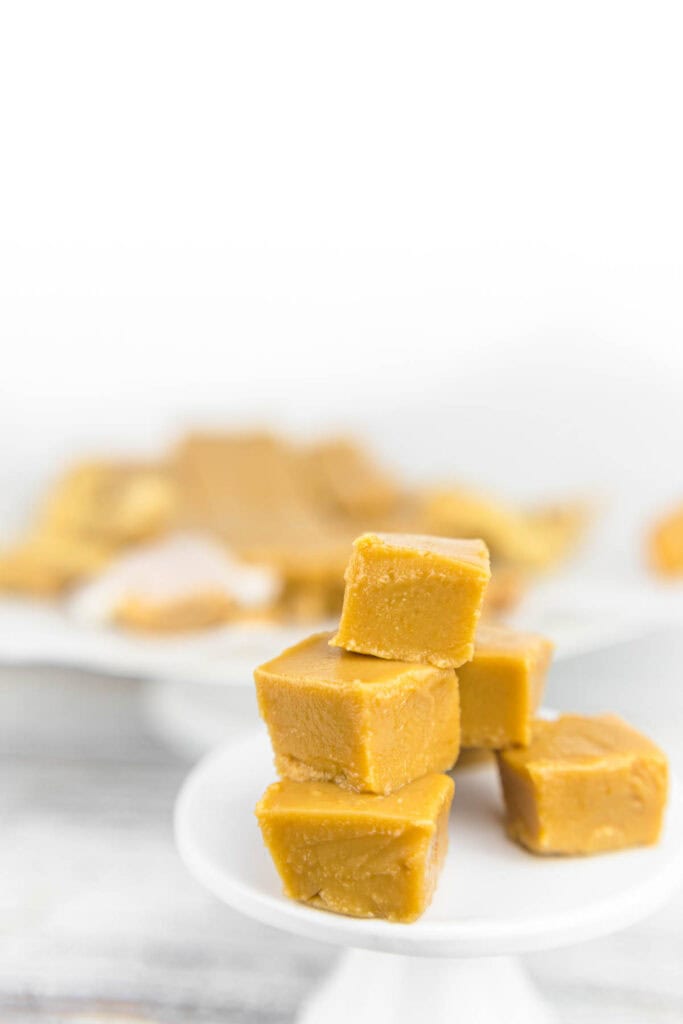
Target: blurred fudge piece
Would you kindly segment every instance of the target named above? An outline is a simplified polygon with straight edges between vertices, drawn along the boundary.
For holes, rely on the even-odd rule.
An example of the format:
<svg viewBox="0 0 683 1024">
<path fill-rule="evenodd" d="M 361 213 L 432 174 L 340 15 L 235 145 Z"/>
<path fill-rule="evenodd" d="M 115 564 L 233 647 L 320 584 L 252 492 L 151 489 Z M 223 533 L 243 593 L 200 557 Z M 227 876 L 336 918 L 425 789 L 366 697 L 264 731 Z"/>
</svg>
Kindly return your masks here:
<svg viewBox="0 0 683 1024">
<path fill-rule="evenodd" d="M 683 575 L 683 506 L 679 506 L 663 517 L 653 526 L 648 538 L 648 552 L 650 565 L 659 575 L 673 577 Z"/>
<path fill-rule="evenodd" d="M 240 553 L 252 546 L 315 536 L 321 528 L 321 519 L 315 507 L 300 487 L 297 455 L 289 444 L 268 433 L 240 434 L 200 433 L 187 436 L 174 453 L 173 466 L 182 500 L 180 515 L 182 524 L 207 529 L 225 539 L 233 549 Z"/>
<path fill-rule="evenodd" d="M 270 567 L 279 575 L 280 591 L 271 608 L 272 618 L 301 621 L 325 618 L 339 613 L 343 591 L 343 573 L 355 530 L 339 520 L 321 500 L 317 488 L 311 486 L 310 468 L 305 468 L 300 450 L 270 434 L 197 434 L 188 436 L 178 448 L 173 462 L 181 498 L 180 523 L 205 530 L 227 542 L 229 547 L 250 563 Z"/>
<path fill-rule="evenodd" d="M 47 534 L 81 538 L 118 547 L 157 536 L 170 527 L 176 510 L 176 493 L 173 484 L 164 468 L 160 465 L 110 462 L 83 463 L 75 467 L 59 480 L 48 498 L 40 518 L 40 528 Z"/>
<path fill-rule="evenodd" d="M 311 447 L 305 457 L 305 469 L 322 505 L 328 507 L 333 514 L 357 521 L 365 521 L 365 527 L 381 525 L 390 515 L 400 499 L 400 490 L 396 481 L 372 459 L 368 452 L 357 443 L 345 438 L 323 441 Z"/>
<path fill-rule="evenodd" d="M 98 573 L 119 548 L 156 535 L 168 529 L 175 511 L 175 491 L 164 469 L 156 464 L 100 462 L 79 464 L 58 480 L 38 511 L 35 525 L 27 536 L 0 554 L 0 589 L 39 596 L 58 595 L 80 581 Z"/>
<path fill-rule="evenodd" d="M 55 597 L 81 581 L 98 573 L 107 563 L 111 557 L 110 549 L 96 542 L 78 537 L 61 536 L 57 534 L 40 533 L 29 537 L 12 547 L 0 551 L 0 591 L 42 597 Z"/>
<path fill-rule="evenodd" d="M 527 526 L 536 537 L 538 546 L 539 569 L 553 569 L 566 560 L 573 552 L 584 535 L 589 524 L 595 513 L 595 509 L 590 502 L 578 500 L 571 500 L 558 503 L 545 504 L 526 510 Z"/>
<path fill-rule="evenodd" d="M 268 566 L 278 575 L 281 584 L 279 595 L 273 607 L 274 617 L 297 621 L 312 621 L 338 617 L 342 604 L 344 588 L 344 569 L 347 562 L 352 540 L 351 536 L 338 534 L 330 531 L 323 536 L 310 536 L 306 538 L 275 541 L 251 545 L 242 552 L 245 559 L 252 564 Z"/>
<path fill-rule="evenodd" d="M 112 620 L 116 625 L 139 632 L 164 633 L 192 632 L 222 625 L 235 619 L 238 609 L 237 602 L 222 590 L 198 592 L 180 597 L 172 597 L 165 600 L 145 597 L 132 594 L 122 600 L 113 609 Z"/>
<path fill-rule="evenodd" d="M 588 519 L 587 505 L 577 502 L 569 502 L 527 510 L 483 493 L 457 487 L 428 488 L 421 496 L 421 515 L 425 532 L 443 536 L 466 537 L 482 537 L 488 545 L 495 566 L 507 564 L 531 571 L 547 570 L 564 559 L 575 545 L 583 532 Z"/>
<path fill-rule="evenodd" d="M 260 828 L 288 896 L 324 910 L 362 918 L 382 918 L 399 922 L 410 922 L 419 917 L 430 903 L 447 850 L 448 838 L 448 816 L 454 789 L 453 780 L 444 774 L 428 774 L 388 796 L 354 793 L 329 783 L 281 781 L 270 786 L 256 808 Z"/>
<path fill-rule="evenodd" d="M 261 567 L 250 566 L 231 556 L 225 545 L 205 535 L 188 532 L 173 532 L 146 544 L 139 544 L 116 557 L 97 579 L 80 588 L 70 603 L 70 610 L 75 617 L 85 622 L 102 623 L 113 621 L 123 627 L 150 632 L 178 632 L 212 627 L 254 614 L 261 617 L 280 588 L 275 573 Z"/>
</svg>

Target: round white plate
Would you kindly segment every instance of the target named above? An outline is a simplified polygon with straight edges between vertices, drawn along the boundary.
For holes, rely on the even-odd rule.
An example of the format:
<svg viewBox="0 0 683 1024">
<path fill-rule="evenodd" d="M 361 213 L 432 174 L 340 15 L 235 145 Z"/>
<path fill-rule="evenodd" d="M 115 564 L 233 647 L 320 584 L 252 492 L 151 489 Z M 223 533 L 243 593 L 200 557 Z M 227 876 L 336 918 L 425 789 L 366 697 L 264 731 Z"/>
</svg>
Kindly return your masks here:
<svg viewBox="0 0 683 1024">
<path fill-rule="evenodd" d="M 673 891 L 683 875 L 683 802 L 673 786 L 665 830 L 659 846 L 584 858 L 544 858 L 531 855 L 507 839 L 502 826 L 502 808 L 495 765 L 456 773 L 456 792 L 450 826 L 450 849 L 433 903 L 420 920 L 409 925 L 344 917 L 306 907 L 283 896 L 279 879 L 263 844 L 254 814 L 254 806 L 274 776 L 270 746 L 265 729 L 206 757 L 190 774 L 177 800 L 175 826 L 178 849 L 190 872 L 207 888 L 231 907 L 270 925 L 331 943 L 407 955 L 474 957 L 538 950 L 583 941 L 629 925 L 656 908 Z"/>
</svg>

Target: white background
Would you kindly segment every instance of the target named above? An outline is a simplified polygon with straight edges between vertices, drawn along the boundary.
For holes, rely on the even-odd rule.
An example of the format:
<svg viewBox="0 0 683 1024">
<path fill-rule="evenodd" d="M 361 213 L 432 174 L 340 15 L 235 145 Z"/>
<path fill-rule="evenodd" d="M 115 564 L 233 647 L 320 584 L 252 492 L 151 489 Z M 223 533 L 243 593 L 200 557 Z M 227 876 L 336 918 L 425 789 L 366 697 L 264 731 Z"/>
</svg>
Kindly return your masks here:
<svg viewBox="0 0 683 1024">
<path fill-rule="evenodd" d="M 17 508 L 65 458 L 85 449 L 155 447 L 190 422 L 274 421 L 301 432 L 344 424 L 372 434 L 377 446 L 408 474 L 465 477 L 522 497 L 579 491 L 612 501 L 622 539 L 671 498 L 683 495 L 683 201 L 681 4 L 657 2 L 372 2 L 104 0 L 0 0 L 0 513 Z M 168 828 L 172 797 L 182 773 L 151 747 L 129 685 L 51 673 L 41 680 L 11 669 L 2 683 L 3 776 L 9 780 L 0 903 L 14 912 L 0 971 L 0 1002 L 14 1017 L 21 999 L 33 1016 L 78 994 L 80 1009 L 138 998 L 145 1017 L 157 997 L 187 1020 L 192 1006 L 252 1006 L 254 1021 L 267 1000 L 280 1020 L 316 975 L 300 946 L 230 916 L 180 875 Z M 646 925 L 604 943 L 534 958 L 536 976 L 571 1021 L 672 1021 L 681 1004 L 680 900 Z M 673 756 L 680 747 L 680 643 L 674 635 L 555 669 L 553 702 L 580 710 L 618 709 L 661 740 Z M 612 549 L 623 561 L 637 551 L 634 535 Z"/>
<path fill-rule="evenodd" d="M 0 7 L 0 390 L 0 483 L 4 492 L 30 488 L 72 449 L 158 444 L 189 422 L 275 421 L 302 430 L 344 423 L 369 431 L 386 454 L 412 474 L 464 477 L 522 495 L 580 489 L 663 498 L 683 491 L 680 463 L 683 312 L 681 289 L 683 215 L 679 4 L 653 3 L 352 3 L 35 3 L 25 0 Z"/>
</svg>

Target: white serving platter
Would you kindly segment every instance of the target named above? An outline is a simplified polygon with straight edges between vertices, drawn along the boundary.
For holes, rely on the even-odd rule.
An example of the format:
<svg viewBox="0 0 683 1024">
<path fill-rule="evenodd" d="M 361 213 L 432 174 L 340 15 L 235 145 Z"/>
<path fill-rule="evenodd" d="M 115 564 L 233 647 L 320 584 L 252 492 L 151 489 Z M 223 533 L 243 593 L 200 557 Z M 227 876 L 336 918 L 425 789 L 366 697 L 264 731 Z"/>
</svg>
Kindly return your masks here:
<svg viewBox="0 0 683 1024">
<path fill-rule="evenodd" d="M 109 626 L 84 621 L 73 614 L 68 605 L 0 598 L 0 662 L 7 664 L 55 665 L 148 680 L 250 687 L 253 667 L 315 629 L 333 628 L 334 622 L 288 626 L 256 624 L 229 626 L 196 634 L 180 634 L 173 636 L 143 636 Z M 627 642 L 683 622 L 683 587 L 668 587 L 638 579 L 619 586 L 598 578 L 558 579 L 534 587 L 512 619 L 514 625 L 550 636 L 556 644 L 555 660 L 569 659 Z"/>
</svg>

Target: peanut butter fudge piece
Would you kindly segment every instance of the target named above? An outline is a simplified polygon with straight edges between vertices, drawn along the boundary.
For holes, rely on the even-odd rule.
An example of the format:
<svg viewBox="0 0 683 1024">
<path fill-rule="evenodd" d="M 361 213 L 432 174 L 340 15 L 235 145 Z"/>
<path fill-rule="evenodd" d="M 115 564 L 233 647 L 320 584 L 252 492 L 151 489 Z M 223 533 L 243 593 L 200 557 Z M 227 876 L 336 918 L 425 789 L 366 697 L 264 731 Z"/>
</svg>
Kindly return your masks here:
<svg viewBox="0 0 683 1024">
<path fill-rule="evenodd" d="M 354 793 L 329 783 L 281 781 L 270 786 L 255 809 L 262 833 L 288 896 L 324 910 L 362 918 L 385 918 L 392 921 L 409 922 L 419 917 L 429 905 L 446 852 L 448 840 L 448 815 L 454 789 L 453 780 L 444 774 L 428 774 L 388 796 Z"/>
<path fill-rule="evenodd" d="M 349 438 L 337 438 L 313 445 L 303 456 L 304 470 L 308 476 L 309 486 L 315 489 L 319 501 L 334 514 L 358 521 L 364 519 L 363 527 L 382 525 L 398 501 L 400 494 L 398 485 L 372 458 L 367 450 Z"/>
<path fill-rule="evenodd" d="M 308 638 L 257 669 L 254 673 L 260 712 L 268 727 L 279 774 L 298 781 L 313 780 L 331 781 L 351 789 L 386 794 L 427 773 L 450 770 L 459 753 L 459 705 L 457 679 L 453 670 L 374 658 L 347 652 L 329 645 L 330 633 L 320 633 Z"/>
<path fill-rule="evenodd" d="M 176 510 L 176 491 L 167 471 L 161 464 L 103 462 L 80 463 L 64 475 L 54 488 L 45 505 L 40 526 L 47 533 L 121 546 L 157 536 L 169 528 Z"/>
<path fill-rule="evenodd" d="M 470 660 L 473 653 L 474 637 L 487 585 L 491 575 L 488 551 L 483 541 L 450 539 L 418 535 L 366 533 L 356 540 L 345 575 L 346 585 L 343 609 L 338 632 L 331 642 L 337 647 L 385 658 L 428 663 L 441 667 L 457 667 Z"/>
<path fill-rule="evenodd" d="M 187 436 L 174 454 L 173 467 L 182 497 L 180 512 L 181 524 L 209 530 L 226 540 L 234 550 L 242 554 L 259 545 L 305 543 L 309 537 L 318 535 L 324 526 L 317 508 L 300 484 L 297 452 L 284 439 L 265 433 L 242 434 L 200 433 Z"/>
<path fill-rule="evenodd" d="M 530 742 L 533 716 L 540 703 L 554 645 L 542 636 L 520 633 L 508 628 L 483 623 L 478 627 L 473 660 L 458 670 L 461 710 L 461 744 L 466 747 L 499 749 L 514 745 L 526 745 Z"/>
<path fill-rule="evenodd" d="M 656 843 L 660 833 L 667 791 L 667 760 L 656 745 L 615 715 L 606 714 L 594 717 L 564 715 L 554 721 L 535 721 L 530 747 L 504 750 L 497 755 L 507 815 L 507 826 L 510 836 L 533 852 L 548 854 L 586 854 Z"/>
<path fill-rule="evenodd" d="M 549 569 L 563 560 L 577 543 L 590 518 L 590 512 L 585 503 L 576 501 L 530 509 L 523 509 L 490 496 L 461 488 L 431 488 L 421 493 L 421 517 L 426 531 L 440 536 L 483 537 L 488 546 L 496 566 L 502 562 L 531 571 Z"/>
<path fill-rule="evenodd" d="M 438 536 L 483 537 L 495 561 L 501 559 L 516 565 L 536 565 L 539 560 L 538 540 L 529 529 L 522 510 L 490 496 L 461 488 L 432 488 L 423 492 L 422 514 L 426 530 Z"/>
</svg>

